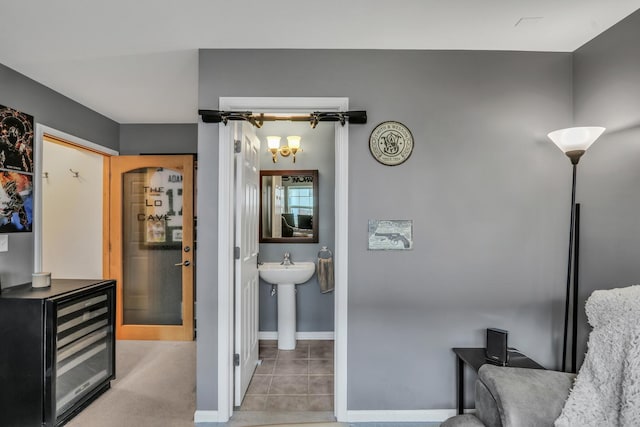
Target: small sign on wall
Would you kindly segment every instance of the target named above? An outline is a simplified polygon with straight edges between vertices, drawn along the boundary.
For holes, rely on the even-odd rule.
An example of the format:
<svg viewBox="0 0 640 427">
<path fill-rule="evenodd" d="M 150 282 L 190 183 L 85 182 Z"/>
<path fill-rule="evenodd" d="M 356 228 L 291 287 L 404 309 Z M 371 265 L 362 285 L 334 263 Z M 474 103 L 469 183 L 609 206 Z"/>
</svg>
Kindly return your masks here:
<svg viewBox="0 0 640 427">
<path fill-rule="evenodd" d="M 413 220 L 368 220 L 368 250 L 411 250 L 413 247 L 412 224 Z"/>
<path fill-rule="evenodd" d="M 377 161 L 388 166 L 395 166 L 404 163 L 410 156 L 413 150 L 414 143 L 412 133 L 404 124 L 394 121 L 386 121 L 375 127 L 370 136 L 369 143 L 370 152 Z"/>
</svg>

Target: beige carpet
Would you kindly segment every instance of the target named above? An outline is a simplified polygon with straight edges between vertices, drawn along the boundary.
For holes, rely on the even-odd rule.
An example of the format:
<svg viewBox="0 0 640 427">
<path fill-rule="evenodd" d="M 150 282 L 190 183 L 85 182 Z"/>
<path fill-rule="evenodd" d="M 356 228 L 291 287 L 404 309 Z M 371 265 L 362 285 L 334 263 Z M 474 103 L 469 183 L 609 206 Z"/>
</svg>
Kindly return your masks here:
<svg viewBox="0 0 640 427">
<path fill-rule="evenodd" d="M 193 427 L 193 417 L 195 410 L 195 365 L 196 349 L 195 342 L 127 341 L 118 341 L 116 347 L 116 380 L 111 382 L 111 389 L 101 396 L 68 423 L 70 427 Z"/>
<path fill-rule="evenodd" d="M 68 423 L 67 427 L 194 427 L 193 418 L 195 410 L 195 376 L 196 346 L 194 342 L 130 341 L 116 341 L 116 370 L 117 378 L 111 384 L 111 389 L 102 395 Z M 224 424 L 212 423 L 206 425 L 219 427 L 278 426 L 338 427 L 347 425 L 332 422 L 335 418 L 332 412 L 285 412 L 235 411 L 231 420 Z M 296 424 L 304 421 L 309 424 Z"/>
</svg>

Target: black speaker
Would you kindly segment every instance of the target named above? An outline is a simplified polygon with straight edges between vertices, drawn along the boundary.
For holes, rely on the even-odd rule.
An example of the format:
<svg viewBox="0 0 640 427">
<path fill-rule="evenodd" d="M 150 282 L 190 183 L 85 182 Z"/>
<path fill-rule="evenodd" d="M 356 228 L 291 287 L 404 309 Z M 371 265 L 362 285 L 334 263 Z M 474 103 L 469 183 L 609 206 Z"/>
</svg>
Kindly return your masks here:
<svg viewBox="0 0 640 427">
<path fill-rule="evenodd" d="M 507 345 L 508 331 L 495 328 L 486 328 L 486 360 L 492 363 L 504 366 L 508 363 L 508 347 Z"/>
</svg>

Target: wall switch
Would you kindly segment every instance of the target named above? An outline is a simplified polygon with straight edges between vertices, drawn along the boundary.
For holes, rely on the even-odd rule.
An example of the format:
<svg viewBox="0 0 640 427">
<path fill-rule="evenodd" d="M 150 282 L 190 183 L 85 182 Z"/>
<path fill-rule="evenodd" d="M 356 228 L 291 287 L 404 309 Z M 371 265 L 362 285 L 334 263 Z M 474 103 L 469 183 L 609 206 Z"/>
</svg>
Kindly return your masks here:
<svg viewBox="0 0 640 427">
<path fill-rule="evenodd" d="M 7 252 L 8 250 L 8 237 L 10 237 L 6 234 L 0 234 L 0 252 Z"/>
</svg>

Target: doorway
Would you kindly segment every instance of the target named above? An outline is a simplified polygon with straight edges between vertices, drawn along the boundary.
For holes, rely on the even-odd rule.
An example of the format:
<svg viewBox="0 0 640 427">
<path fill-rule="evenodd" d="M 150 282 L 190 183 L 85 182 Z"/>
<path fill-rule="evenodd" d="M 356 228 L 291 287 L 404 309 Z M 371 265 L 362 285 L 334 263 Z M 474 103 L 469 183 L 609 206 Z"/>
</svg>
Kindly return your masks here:
<svg viewBox="0 0 640 427">
<path fill-rule="evenodd" d="M 218 408 L 217 421 L 226 422 L 233 413 L 233 356 L 234 318 L 233 277 L 234 209 L 233 190 L 234 186 L 233 137 L 231 127 L 220 124 L 219 129 L 219 148 L 218 251 L 219 257 L 218 280 Z M 338 420 L 346 420 L 346 403 L 347 301 L 348 213 L 348 126 L 335 125 L 335 249 L 334 253 L 336 262 L 335 270 L 334 333 L 335 351 L 334 414 Z M 348 111 L 348 99 L 344 98 L 220 98 L 219 106 L 221 110 L 244 110 L 269 113 L 306 113 L 319 110 L 340 111 Z"/>
<path fill-rule="evenodd" d="M 104 277 L 103 255 L 104 201 L 103 184 L 105 167 L 108 171 L 108 157 L 92 151 L 72 145 L 65 141 L 45 135 L 43 147 L 41 184 L 40 188 L 43 205 L 42 227 L 43 241 L 42 267 L 44 271 L 52 272 L 54 278 L 94 278 L 99 279 Z M 67 242 L 64 252 L 59 247 L 59 242 Z"/>
<path fill-rule="evenodd" d="M 42 160 L 35 162 L 35 176 L 38 184 L 34 202 L 34 271 L 51 271 L 53 277 L 77 278 L 106 278 L 108 274 L 108 200 L 107 181 L 109 160 L 111 156 L 117 156 L 118 152 L 56 129 L 37 123 L 36 128 L 35 148 L 36 158 Z M 72 247 L 60 252 L 60 241 L 77 242 Z M 86 236 L 91 236 L 92 242 L 86 242 Z M 45 219 L 42 211 L 47 211 Z M 69 255 L 69 251 L 76 251 Z"/>
<path fill-rule="evenodd" d="M 194 298 L 193 291 L 194 235 L 193 190 L 194 160 L 192 155 L 120 156 L 111 159 L 110 192 L 111 196 L 110 215 L 111 220 L 110 235 L 111 249 L 110 276 L 117 280 L 116 335 L 118 339 L 192 341 L 194 336 L 193 305 Z"/>
</svg>

